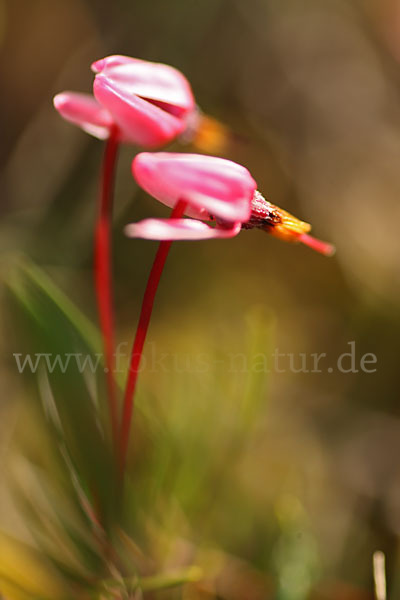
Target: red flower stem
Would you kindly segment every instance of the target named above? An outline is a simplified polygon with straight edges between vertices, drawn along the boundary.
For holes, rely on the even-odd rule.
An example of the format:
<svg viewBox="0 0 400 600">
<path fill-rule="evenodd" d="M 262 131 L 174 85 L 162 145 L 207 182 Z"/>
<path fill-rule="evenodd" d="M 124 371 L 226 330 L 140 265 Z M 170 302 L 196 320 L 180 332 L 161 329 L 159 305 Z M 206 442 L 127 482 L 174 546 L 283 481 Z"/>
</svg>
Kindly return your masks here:
<svg viewBox="0 0 400 600">
<path fill-rule="evenodd" d="M 120 431 L 119 445 L 120 473 L 122 479 L 125 468 L 132 416 L 134 405 L 134 400 L 137 381 L 144 345 L 152 313 L 155 298 L 161 276 L 172 244 L 172 240 L 160 242 L 149 277 L 143 298 L 139 320 L 134 340 L 131 354 L 130 363 L 124 397 L 123 410 Z M 183 216 L 187 203 L 179 200 L 171 214 L 170 218 L 179 218 Z"/>
<path fill-rule="evenodd" d="M 116 163 L 119 145 L 117 127 L 112 127 L 106 143 L 101 175 L 101 187 L 98 213 L 95 231 L 95 246 L 94 250 L 95 262 L 95 285 L 98 311 L 104 351 L 108 401 L 113 441 L 115 447 L 118 434 L 118 412 L 114 374 L 114 324 L 112 290 L 111 230 L 112 223 L 113 193 Z"/>
</svg>

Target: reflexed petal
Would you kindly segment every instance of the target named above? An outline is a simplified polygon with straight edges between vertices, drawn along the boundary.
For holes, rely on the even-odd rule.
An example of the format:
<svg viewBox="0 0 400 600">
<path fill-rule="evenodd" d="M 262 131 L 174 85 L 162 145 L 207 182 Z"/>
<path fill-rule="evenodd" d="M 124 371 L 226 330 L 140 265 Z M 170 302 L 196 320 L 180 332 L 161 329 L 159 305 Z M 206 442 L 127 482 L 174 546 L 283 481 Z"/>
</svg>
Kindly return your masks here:
<svg viewBox="0 0 400 600">
<path fill-rule="evenodd" d="M 125 229 L 125 233 L 130 237 L 134 237 L 155 240 L 201 240 L 223 238 L 230 238 L 235 236 L 241 231 L 241 223 L 234 223 L 230 229 L 209 226 L 203 222 L 192 219 L 146 219 L 137 223 L 129 224 Z"/>
<path fill-rule="evenodd" d="M 124 90 L 128 94 L 135 94 L 147 100 L 155 101 L 160 106 L 169 112 L 173 112 L 176 116 L 182 116 L 195 108 L 195 102 L 191 88 L 186 78 L 176 69 L 168 65 L 122 56 L 115 55 L 107 57 L 93 63 L 92 70 L 105 76 L 109 82 Z"/>
<path fill-rule="evenodd" d="M 244 222 L 249 219 L 251 210 L 250 203 L 256 188 L 256 183 L 246 168 L 226 159 L 193 154 L 153 153 L 141 153 L 135 157 L 132 165 L 133 173 L 139 184 L 151 195 L 168 206 L 173 207 L 180 198 L 191 204 L 192 209 L 204 211 L 223 220 L 231 222 L 240 221 Z"/>
<path fill-rule="evenodd" d="M 185 126 L 183 121 L 179 119 L 137 96 L 127 93 L 124 88 L 109 82 L 107 77 L 101 74 L 96 76 L 93 89 L 96 98 L 111 114 L 115 122 L 119 127 L 124 141 L 148 147 L 157 147 L 165 144 L 181 133 Z"/>
<path fill-rule="evenodd" d="M 64 92 L 55 96 L 53 102 L 55 107 L 64 119 L 80 127 L 85 131 L 103 140 L 108 137 L 110 128 L 113 124 L 113 120 L 109 112 L 100 105 L 92 95 L 73 92 Z"/>
<path fill-rule="evenodd" d="M 91 68 L 92 71 L 97 74 L 103 71 L 107 68 L 107 69 L 131 63 L 132 58 L 127 56 L 121 55 L 112 55 L 98 60 L 92 63 Z"/>
</svg>

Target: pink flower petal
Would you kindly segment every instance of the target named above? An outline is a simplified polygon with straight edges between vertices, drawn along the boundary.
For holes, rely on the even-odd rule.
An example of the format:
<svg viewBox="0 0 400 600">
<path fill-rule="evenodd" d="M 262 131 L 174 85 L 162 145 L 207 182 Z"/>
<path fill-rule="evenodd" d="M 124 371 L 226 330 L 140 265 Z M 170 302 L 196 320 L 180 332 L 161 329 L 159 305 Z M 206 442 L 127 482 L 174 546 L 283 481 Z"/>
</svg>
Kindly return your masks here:
<svg viewBox="0 0 400 600">
<path fill-rule="evenodd" d="M 154 101 L 165 110 L 181 117 L 195 108 L 195 102 L 191 88 L 186 78 L 176 69 L 168 65 L 122 56 L 115 55 L 107 57 L 93 63 L 92 68 L 96 73 L 102 73 L 108 81 L 129 94 L 135 94 L 147 100 Z"/>
<path fill-rule="evenodd" d="M 107 68 L 111 68 L 119 66 L 126 64 L 129 64 L 132 58 L 127 56 L 121 55 L 111 55 L 93 62 L 91 66 L 91 70 L 96 74 L 100 73 Z"/>
<path fill-rule="evenodd" d="M 151 148 L 166 144 L 182 132 L 184 128 L 184 122 L 154 105 L 133 94 L 127 93 L 125 89 L 110 82 L 105 75 L 101 74 L 96 76 L 93 89 L 96 100 L 110 112 L 115 122 L 119 127 L 124 141 Z"/>
<path fill-rule="evenodd" d="M 192 219 L 146 219 L 137 223 L 129 224 L 125 229 L 125 233 L 130 237 L 134 237 L 155 240 L 191 240 L 222 239 L 230 238 L 235 236 L 241 231 L 241 223 L 235 223 L 232 227 L 228 229 L 216 227 L 214 228 L 209 226 L 203 222 Z"/>
<path fill-rule="evenodd" d="M 80 127 L 85 131 L 101 139 L 105 139 L 108 137 L 110 128 L 113 124 L 113 120 L 109 112 L 100 105 L 92 95 L 73 92 L 63 92 L 54 97 L 53 102 L 56 109 L 64 119 Z"/>
<path fill-rule="evenodd" d="M 226 159 L 193 154 L 153 153 L 140 153 L 135 158 L 132 165 L 133 173 L 138 183 L 151 195 L 168 206 L 173 207 L 180 198 L 186 201 L 198 214 L 199 218 L 206 218 L 205 213 L 226 221 L 233 222 L 240 221 L 244 222 L 249 219 L 251 210 L 250 204 L 256 187 L 256 183 L 246 168 Z"/>
</svg>

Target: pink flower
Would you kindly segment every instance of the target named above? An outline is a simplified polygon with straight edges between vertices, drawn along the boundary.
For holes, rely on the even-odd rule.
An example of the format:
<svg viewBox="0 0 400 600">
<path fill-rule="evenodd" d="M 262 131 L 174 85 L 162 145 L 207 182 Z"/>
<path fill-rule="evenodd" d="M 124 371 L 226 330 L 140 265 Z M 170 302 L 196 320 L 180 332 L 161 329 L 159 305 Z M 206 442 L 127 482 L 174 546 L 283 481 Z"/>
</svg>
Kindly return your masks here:
<svg viewBox="0 0 400 600">
<path fill-rule="evenodd" d="M 93 88 L 94 96 L 72 92 L 64 92 L 54 97 L 54 106 L 65 119 L 79 126 L 85 131 L 102 139 L 108 138 L 112 127 L 117 128 L 120 141 L 151 148 L 161 146 L 171 141 L 186 129 L 187 122 L 196 111 L 195 102 L 189 83 L 179 71 L 167 65 L 121 56 L 110 56 L 93 63 L 92 69 L 96 73 Z"/>
<path fill-rule="evenodd" d="M 251 201 L 256 188 L 256 183 L 246 168 L 231 161 L 225 159 L 193 154 L 151 153 L 140 153 L 135 157 L 132 166 L 134 176 L 139 184 L 151 195 L 169 207 L 173 207 L 181 200 L 187 204 L 186 214 L 195 218 L 189 219 L 147 219 L 135 224 L 128 225 L 126 231 L 129 236 L 161 240 L 185 240 L 233 237 L 239 233 L 243 222 L 247 222 L 251 212 Z M 203 222 L 215 220 L 216 227 L 211 227 Z"/>
<path fill-rule="evenodd" d="M 246 168 L 231 161 L 220 158 L 191 154 L 153 153 L 139 153 L 132 163 L 133 174 L 140 186 L 151 195 L 167 206 L 174 207 L 180 200 L 187 204 L 186 213 L 191 219 L 148 219 L 126 226 L 127 236 L 158 240 L 197 240 L 234 237 L 243 229 L 258 228 L 286 241 L 301 242 L 323 254 L 330 255 L 334 250 L 332 246 L 308 235 L 311 226 L 267 201 L 256 189 L 256 183 Z M 208 225 L 205 221 L 213 222 L 215 227 Z"/>
</svg>

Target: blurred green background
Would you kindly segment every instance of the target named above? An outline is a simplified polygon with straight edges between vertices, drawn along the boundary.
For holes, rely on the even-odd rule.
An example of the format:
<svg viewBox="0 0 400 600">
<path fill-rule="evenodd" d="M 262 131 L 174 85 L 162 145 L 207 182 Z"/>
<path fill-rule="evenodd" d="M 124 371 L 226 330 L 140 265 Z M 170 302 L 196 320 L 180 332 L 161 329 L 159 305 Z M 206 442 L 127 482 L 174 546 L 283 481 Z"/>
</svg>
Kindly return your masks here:
<svg viewBox="0 0 400 600">
<path fill-rule="evenodd" d="M 315 235 L 336 244 L 336 257 L 328 260 L 304 247 L 281 243 L 259 231 L 245 231 L 234 240 L 174 244 L 161 284 L 146 351 L 147 365 L 141 376 L 130 463 L 129 505 L 123 528 L 161 571 L 200 564 L 205 576 L 200 581 L 153 597 L 195 599 L 361 600 L 373 598 L 372 553 L 379 549 L 385 553 L 390 599 L 400 595 L 400 422 L 399 417 L 400 261 L 399 253 L 400 193 L 400 3 L 396 0 L 168 0 L 0 0 L 0 190 L 1 345 L 0 382 L 0 531 L 0 577 L 20 582 L 19 593 L 4 591 L 6 598 L 58 597 L 86 597 L 83 582 L 100 569 L 93 558 L 77 578 L 78 567 L 61 568 L 54 556 L 65 551 L 71 563 L 82 560 L 63 547 L 65 532 L 46 515 L 57 509 L 66 516 L 73 491 L 56 434 L 51 437 L 37 400 L 37 378 L 20 376 L 12 353 L 76 351 L 70 307 L 50 288 L 54 284 L 82 313 L 77 329 L 95 338 L 96 313 L 92 281 L 92 236 L 102 144 L 61 120 L 52 107 L 52 95 L 65 89 L 89 91 L 93 80 L 88 65 L 96 59 L 114 52 L 172 64 L 188 76 L 201 109 L 231 128 L 231 142 L 223 155 L 247 166 L 267 199 L 312 223 Z M 167 212 L 137 187 L 129 172 L 135 148 L 123 147 L 118 169 L 114 249 L 118 342 L 130 343 L 156 243 L 124 238 L 125 223 Z M 91 438 L 81 413 L 93 383 L 80 381 L 79 393 L 66 374 L 54 384 L 75 408 L 80 420 L 67 423 L 76 470 L 84 469 L 107 488 L 107 456 L 94 451 L 90 461 L 80 445 Z M 341 372 L 335 361 L 352 347 L 355 351 L 357 372 Z M 29 582 L 20 542 L 38 549 Z M 360 359 L 367 353 L 377 357 L 370 374 L 361 369 Z M 314 373 L 310 354 L 327 354 Z M 75 527 L 82 539 L 88 534 L 74 512 Z M 272 353 L 284 354 L 277 370 Z M 269 372 L 256 366 L 266 357 Z M 172 150 L 195 150 L 175 143 Z M 37 507 L 35 518 L 25 498 Z M 167 358 L 154 366 L 154 356 Z"/>
</svg>

